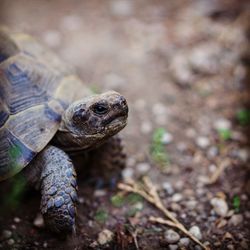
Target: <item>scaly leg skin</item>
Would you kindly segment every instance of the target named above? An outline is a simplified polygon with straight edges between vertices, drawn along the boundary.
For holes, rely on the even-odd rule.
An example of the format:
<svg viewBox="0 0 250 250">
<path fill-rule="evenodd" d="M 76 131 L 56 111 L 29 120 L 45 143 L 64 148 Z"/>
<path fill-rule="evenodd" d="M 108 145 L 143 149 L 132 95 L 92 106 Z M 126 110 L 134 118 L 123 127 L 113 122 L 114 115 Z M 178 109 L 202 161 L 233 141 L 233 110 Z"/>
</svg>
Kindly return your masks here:
<svg viewBox="0 0 250 250">
<path fill-rule="evenodd" d="M 89 152 L 89 159 L 90 173 L 92 177 L 97 178 L 97 187 L 99 188 L 103 186 L 109 184 L 110 188 L 114 188 L 117 182 L 121 176 L 121 171 L 125 168 L 126 164 L 126 156 L 123 145 L 121 137 L 117 135 L 112 137 L 105 143 L 96 149 Z"/>
<path fill-rule="evenodd" d="M 77 196 L 76 174 L 72 163 L 69 157 L 65 152 L 58 148 L 53 146 L 48 146 L 42 151 L 38 155 L 25 170 L 24 173 L 30 183 L 41 190 L 41 205 L 40 209 L 46 223 L 51 230 L 57 233 L 70 233 L 75 231 L 75 219 Z"/>
</svg>

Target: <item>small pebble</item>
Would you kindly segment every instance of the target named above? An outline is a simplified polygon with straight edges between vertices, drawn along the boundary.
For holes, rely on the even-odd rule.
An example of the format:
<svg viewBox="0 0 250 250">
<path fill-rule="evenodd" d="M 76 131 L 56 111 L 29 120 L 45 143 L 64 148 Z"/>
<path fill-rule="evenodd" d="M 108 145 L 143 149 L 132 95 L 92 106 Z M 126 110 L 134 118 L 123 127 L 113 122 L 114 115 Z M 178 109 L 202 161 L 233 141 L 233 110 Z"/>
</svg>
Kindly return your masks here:
<svg viewBox="0 0 250 250">
<path fill-rule="evenodd" d="M 6 239 L 10 238 L 12 236 L 12 232 L 8 230 L 4 230 L 2 233 L 3 238 Z"/>
<path fill-rule="evenodd" d="M 197 146 L 198 146 L 203 149 L 206 149 L 210 144 L 209 138 L 201 136 L 202 137 L 198 137 L 196 140 L 196 142 Z"/>
<path fill-rule="evenodd" d="M 162 185 L 163 189 L 169 194 L 172 195 L 174 192 L 173 185 L 172 187 L 171 183 L 167 182 L 163 182 Z"/>
<path fill-rule="evenodd" d="M 243 222 L 243 216 L 240 214 L 237 214 L 233 215 L 230 219 L 228 223 L 229 223 L 229 225 L 237 226 Z"/>
<path fill-rule="evenodd" d="M 162 138 L 161 142 L 166 145 L 172 142 L 173 141 L 173 137 L 172 134 L 171 134 L 167 132 L 165 132 L 162 137 Z"/>
<path fill-rule="evenodd" d="M 225 200 L 218 198 L 213 198 L 210 202 L 210 203 L 213 207 L 213 208 L 217 215 L 224 217 L 227 215 L 228 210 L 228 206 L 226 202 L 225 201 Z"/>
<path fill-rule="evenodd" d="M 122 176 L 125 181 L 127 180 L 131 180 L 133 176 L 134 172 L 135 171 L 131 168 L 125 168 L 122 172 Z"/>
<path fill-rule="evenodd" d="M 142 174 L 144 174 L 150 170 L 150 164 L 146 163 L 148 162 L 144 162 L 142 163 L 138 163 L 136 167 L 137 171 Z"/>
<path fill-rule="evenodd" d="M 217 130 L 230 129 L 232 125 L 231 123 L 232 122 L 224 118 L 221 118 L 217 120 L 214 122 L 214 128 Z"/>
<path fill-rule="evenodd" d="M 152 130 L 152 124 L 149 122 L 144 121 L 141 125 L 141 132 L 144 134 L 149 134 Z"/>
<path fill-rule="evenodd" d="M 10 246 L 15 244 L 14 238 L 13 240 L 12 238 L 7 241 L 8 245 L 10 245 Z"/>
<path fill-rule="evenodd" d="M 44 226 L 44 220 L 41 214 L 38 214 L 34 221 L 33 220 L 33 225 L 39 228 L 45 227 Z"/>
<path fill-rule="evenodd" d="M 191 201 L 187 201 L 185 204 L 188 209 L 191 210 L 195 209 L 197 205 L 197 201 L 195 200 L 189 200 Z"/>
<path fill-rule="evenodd" d="M 203 239 L 202 238 L 202 235 L 199 227 L 197 226 L 192 226 L 189 231 L 189 232 L 199 240 Z"/>
<path fill-rule="evenodd" d="M 177 250 L 178 249 L 178 245 L 172 244 L 171 244 L 168 246 L 169 250 Z"/>
<path fill-rule="evenodd" d="M 207 151 L 207 155 L 209 159 L 213 159 L 218 155 L 219 151 L 217 147 L 213 146 L 211 146 Z"/>
<path fill-rule="evenodd" d="M 202 250 L 202 247 L 199 245 L 195 245 L 194 250 Z"/>
<path fill-rule="evenodd" d="M 178 193 L 174 194 L 172 197 L 172 201 L 174 202 L 178 202 L 182 200 L 183 198 L 182 194 Z"/>
<path fill-rule="evenodd" d="M 100 245 L 104 245 L 109 242 L 112 241 L 112 240 L 114 236 L 113 232 L 109 231 L 111 230 L 105 229 L 103 231 L 98 234 L 98 240 L 97 240 Z"/>
<path fill-rule="evenodd" d="M 103 189 L 97 189 L 96 191 L 95 189 L 94 196 L 95 197 L 102 197 L 107 195 L 107 191 Z"/>
<path fill-rule="evenodd" d="M 186 237 L 182 238 L 181 238 L 179 242 L 179 246 L 181 246 L 188 247 L 188 246 L 190 243 L 190 239 Z"/>
<path fill-rule="evenodd" d="M 171 229 L 170 229 L 166 231 L 165 230 L 164 236 L 167 242 L 168 243 L 173 244 L 171 243 L 175 243 L 179 241 L 180 237 L 178 233 Z"/>
<path fill-rule="evenodd" d="M 44 248 L 47 248 L 48 247 L 48 243 L 46 242 L 44 242 L 43 245 Z"/>
<path fill-rule="evenodd" d="M 232 244 L 228 244 L 230 245 L 227 245 L 227 249 L 230 250 L 234 250 L 235 249 L 233 245 Z"/>
<path fill-rule="evenodd" d="M 85 200 L 83 197 L 79 197 L 79 199 L 78 199 L 80 204 L 83 204 Z"/>
<path fill-rule="evenodd" d="M 21 221 L 21 219 L 17 217 L 15 217 L 14 220 L 15 223 L 20 223 Z"/>
</svg>

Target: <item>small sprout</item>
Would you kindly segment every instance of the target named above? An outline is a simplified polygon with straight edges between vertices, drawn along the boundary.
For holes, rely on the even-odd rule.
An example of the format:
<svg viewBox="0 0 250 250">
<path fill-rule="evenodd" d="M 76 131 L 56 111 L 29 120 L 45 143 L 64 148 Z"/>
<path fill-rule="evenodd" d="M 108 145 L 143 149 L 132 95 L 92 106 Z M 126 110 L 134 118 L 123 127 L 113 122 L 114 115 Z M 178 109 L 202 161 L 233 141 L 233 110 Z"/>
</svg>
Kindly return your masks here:
<svg viewBox="0 0 250 250">
<path fill-rule="evenodd" d="M 94 217 L 95 220 L 100 223 L 105 223 L 107 221 L 108 217 L 108 213 L 103 209 L 99 209 L 96 213 Z"/>
<path fill-rule="evenodd" d="M 240 197 L 237 195 L 235 195 L 233 199 L 233 205 L 235 212 L 239 212 L 240 208 Z"/>
<path fill-rule="evenodd" d="M 250 110 L 248 109 L 243 108 L 241 109 L 236 113 L 236 117 L 240 125 L 245 126 L 249 125 L 250 123 Z"/>
<path fill-rule="evenodd" d="M 126 198 L 126 200 L 128 203 L 133 205 L 134 204 L 139 203 L 137 202 L 141 202 L 143 201 L 143 197 L 138 194 L 132 193 L 130 193 Z"/>
<path fill-rule="evenodd" d="M 111 197 L 111 202 L 113 206 L 118 207 L 122 207 L 124 205 L 125 201 L 125 197 L 123 195 L 117 194 Z"/>
<path fill-rule="evenodd" d="M 162 167 L 166 167 L 169 163 L 169 158 L 165 149 L 165 146 L 163 142 L 164 134 L 165 136 L 166 132 L 164 128 L 159 128 L 155 130 L 153 134 L 153 138 L 151 148 L 151 155 L 153 160 Z"/>
<path fill-rule="evenodd" d="M 232 135 L 231 130 L 229 129 L 219 129 L 218 132 L 219 136 L 221 140 L 226 141 L 230 139 L 231 139 Z"/>
</svg>

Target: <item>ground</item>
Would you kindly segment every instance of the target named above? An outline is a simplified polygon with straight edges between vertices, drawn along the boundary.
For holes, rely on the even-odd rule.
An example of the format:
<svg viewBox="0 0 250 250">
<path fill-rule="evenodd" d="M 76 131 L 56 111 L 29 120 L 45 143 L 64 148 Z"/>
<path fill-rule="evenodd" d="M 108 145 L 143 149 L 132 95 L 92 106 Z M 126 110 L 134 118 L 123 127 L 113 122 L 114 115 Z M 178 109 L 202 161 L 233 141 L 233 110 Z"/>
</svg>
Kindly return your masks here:
<svg viewBox="0 0 250 250">
<path fill-rule="evenodd" d="M 14 30 L 29 33 L 56 52 L 69 66 L 73 66 L 84 82 L 97 92 L 112 89 L 120 92 L 127 98 L 130 110 L 128 125 L 121 133 L 124 139 L 128 156 L 127 167 L 123 172 L 123 183 L 132 178 L 135 181 L 140 181 L 142 176 L 148 176 L 156 187 L 163 203 L 186 228 L 196 232 L 196 237 L 211 249 L 249 249 L 250 193 L 249 168 L 249 136 L 250 113 L 248 104 L 249 96 L 249 52 L 248 43 L 249 29 L 248 25 L 249 7 L 246 1 L 193 1 L 133 0 L 81 1 L 34 1 L 28 0 L 12 1 L 2 0 L 0 4 L 0 20 L 2 25 L 6 25 Z M 149 216 L 165 217 L 159 210 L 137 195 L 107 188 L 98 190 L 91 186 L 84 180 L 78 179 L 80 203 L 78 207 L 78 214 L 76 236 L 61 239 L 47 231 L 37 217 L 39 206 L 39 194 L 29 190 L 23 194 L 12 188 L 12 196 L 7 193 L 12 183 L 4 183 L 0 185 L 2 206 L 0 220 L 0 248 L 6 249 L 179 249 L 201 249 L 193 240 L 188 241 L 182 232 L 174 228 L 150 222 Z"/>
</svg>

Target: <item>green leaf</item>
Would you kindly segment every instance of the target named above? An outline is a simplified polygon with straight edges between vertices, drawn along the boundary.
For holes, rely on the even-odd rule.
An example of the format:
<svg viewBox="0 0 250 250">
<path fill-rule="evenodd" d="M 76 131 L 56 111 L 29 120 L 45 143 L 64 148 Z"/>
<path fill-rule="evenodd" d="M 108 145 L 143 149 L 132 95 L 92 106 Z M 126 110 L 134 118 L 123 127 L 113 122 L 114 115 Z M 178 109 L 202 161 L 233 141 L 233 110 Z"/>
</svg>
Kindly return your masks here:
<svg viewBox="0 0 250 250">
<path fill-rule="evenodd" d="M 246 126 L 250 124 L 250 110 L 248 109 L 243 108 L 241 109 L 236 113 L 236 117 L 238 121 L 241 124 L 239 125 Z"/>
<path fill-rule="evenodd" d="M 164 135 L 166 132 L 164 128 L 157 128 L 154 132 L 152 138 L 151 151 L 150 149 L 152 159 L 158 164 L 162 167 L 166 167 L 169 163 L 169 159 L 168 155 L 166 151 L 165 145 L 163 143 L 163 139 Z"/>
<path fill-rule="evenodd" d="M 237 195 L 235 195 L 233 199 L 233 206 L 235 211 L 238 212 L 239 212 L 240 208 L 240 197 Z"/>
<path fill-rule="evenodd" d="M 125 200 L 124 196 L 123 196 L 119 194 L 115 195 L 111 197 L 111 202 L 113 206 L 117 207 L 121 207 L 125 204 Z"/>
<path fill-rule="evenodd" d="M 100 223 L 105 223 L 107 221 L 108 217 L 108 213 L 103 209 L 99 209 L 96 213 L 94 217 L 95 220 Z"/>
<path fill-rule="evenodd" d="M 219 129 L 218 131 L 220 139 L 224 141 L 231 139 L 232 135 L 231 131 L 228 129 Z"/>
</svg>

